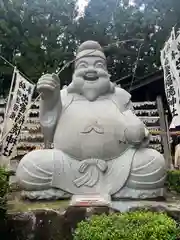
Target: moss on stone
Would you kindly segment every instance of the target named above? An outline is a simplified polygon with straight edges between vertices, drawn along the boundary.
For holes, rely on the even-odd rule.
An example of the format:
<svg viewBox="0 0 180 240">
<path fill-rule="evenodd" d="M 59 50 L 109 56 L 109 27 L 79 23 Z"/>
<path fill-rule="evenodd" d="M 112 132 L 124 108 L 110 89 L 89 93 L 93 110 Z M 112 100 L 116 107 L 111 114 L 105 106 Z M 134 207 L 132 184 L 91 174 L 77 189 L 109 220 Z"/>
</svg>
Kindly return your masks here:
<svg viewBox="0 0 180 240">
<path fill-rule="evenodd" d="M 65 200 L 49 201 L 25 201 L 18 199 L 13 199 L 15 200 L 8 201 L 7 208 L 8 213 L 26 212 L 38 210 L 47 209 L 58 210 L 62 210 L 62 211 L 68 207 L 69 201 Z"/>
</svg>

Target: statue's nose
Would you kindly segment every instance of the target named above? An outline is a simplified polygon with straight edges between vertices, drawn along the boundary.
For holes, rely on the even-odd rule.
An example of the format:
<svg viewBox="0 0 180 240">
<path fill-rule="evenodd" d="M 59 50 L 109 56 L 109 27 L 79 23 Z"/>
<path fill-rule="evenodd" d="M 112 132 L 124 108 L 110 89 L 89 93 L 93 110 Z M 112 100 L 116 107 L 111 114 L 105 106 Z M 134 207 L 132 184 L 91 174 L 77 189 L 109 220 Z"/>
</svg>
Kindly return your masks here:
<svg viewBox="0 0 180 240">
<path fill-rule="evenodd" d="M 93 81 L 98 79 L 98 75 L 97 71 L 93 70 L 89 70 L 88 72 L 87 70 L 84 76 L 85 81 L 86 80 Z"/>
</svg>

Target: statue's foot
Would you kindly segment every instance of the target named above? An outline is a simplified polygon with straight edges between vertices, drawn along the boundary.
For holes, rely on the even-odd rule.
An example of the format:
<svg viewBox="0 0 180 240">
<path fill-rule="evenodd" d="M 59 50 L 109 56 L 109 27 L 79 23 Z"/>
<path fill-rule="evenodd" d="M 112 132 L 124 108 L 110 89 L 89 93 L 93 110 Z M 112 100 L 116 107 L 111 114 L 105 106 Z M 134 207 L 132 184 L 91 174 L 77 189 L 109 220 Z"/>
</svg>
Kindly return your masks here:
<svg viewBox="0 0 180 240">
<path fill-rule="evenodd" d="M 16 175 L 18 183 L 22 189 L 29 191 L 37 191 L 46 190 L 50 188 L 51 188 L 51 186 L 53 175 L 54 168 L 53 159 L 50 155 L 48 150 L 36 150 L 31 152 L 30 152 L 22 158 L 18 166 L 16 173 Z"/>
<path fill-rule="evenodd" d="M 65 199 L 69 199 L 71 198 L 71 194 L 68 193 L 63 191 L 63 190 L 51 188 L 51 189 L 39 191 L 24 191 L 21 193 L 21 197 L 24 199 L 35 200 L 52 200 Z"/>
<path fill-rule="evenodd" d="M 144 199 L 162 197 L 164 196 L 164 185 L 166 177 L 166 167 L 164 158 L 160 153 L 153 149 L 142 148 L 142 149 L 137 150 L 137 152 L 135 153 L 133 161 L 130 175 L 125 186 L 118 192 L 112 197 L 116 198 L 125 198 Z"/>
<path fill-rule="evenodd" d="M 60 189 L 54 188 L 52 187 L 52 183 L 55 165 L 54 160 L 54 150 L 36 150 L 29 153 L 23 157 L 18 166 L 16 174 L 18 183 L 19 183 L 20 187 L 24 190 L 22 193 L 22 197 L 25 198 L 32 200 L 53 200 L 57 199 L 70 198 L 70 194 Z M 59 161 L 61 161 L 62 155 L 61 151 L 56 151 L 56 156 L 58 156 Z M 65 182 L 68 179 L 64 179 Z"/>
</svg>

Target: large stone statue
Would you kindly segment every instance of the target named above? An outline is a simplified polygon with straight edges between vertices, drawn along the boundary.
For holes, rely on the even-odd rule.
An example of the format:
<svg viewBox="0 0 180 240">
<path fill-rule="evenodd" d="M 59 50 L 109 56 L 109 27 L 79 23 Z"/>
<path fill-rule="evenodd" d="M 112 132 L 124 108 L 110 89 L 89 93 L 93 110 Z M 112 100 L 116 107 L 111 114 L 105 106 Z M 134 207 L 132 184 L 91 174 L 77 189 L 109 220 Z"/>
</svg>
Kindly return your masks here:
<svg viewBox="0 0 180 240">
<path fill-rule="evenodd" d="M 116 198 L 152 198 L 163 195 L 164 183 L 166 175 L 165 162 L 163 156 L 155 150 L 147 148 L 149 134 L 144 125 L 133 112 L 130 94 L 121 88 L 114 86 L 110 79 L 107 69 L 105 56 L 101 47 L 97 42 L 91 41 L 87 41 L 80 46 L 77 53 L 75 64 L 75 68 L 71 84 L 60 91 L 60 79 L 54 74 L 46 74 L 40 78 L 37 88 L 42 95 L 40 107 L 40 120 L 46 143 L 53 143 L 54 149 L 35 150 L 29 153 L 21 160 L 17 170 L 17 177 L 21 186 L 25 191 L 24 193 L 27 197 L 40 199 L 47 198 L 62 198 L 69 197 L 74 194 L 108 194 Z"/>
</svg>

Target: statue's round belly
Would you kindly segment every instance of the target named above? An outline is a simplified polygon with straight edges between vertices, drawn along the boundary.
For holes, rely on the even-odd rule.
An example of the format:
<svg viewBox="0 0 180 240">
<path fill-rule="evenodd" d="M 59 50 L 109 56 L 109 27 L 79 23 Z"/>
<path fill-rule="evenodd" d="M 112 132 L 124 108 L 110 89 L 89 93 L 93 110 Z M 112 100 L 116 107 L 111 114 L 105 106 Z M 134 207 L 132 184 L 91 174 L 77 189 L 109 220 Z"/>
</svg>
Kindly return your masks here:
<svg viewBox="0 0 180 240">
<path fill-rule="evenodd" d="M 102 118 L 98 118 L 97 121 L 90 118 L 80 118 L 75 116 L 71 118 L 62 116 L 57 126 L 56 131 L 54 138 L 54 147 L 63 151 L 64 152 L 77 159 L 82 160 L 90 158 L 95 158 L 102 159 L 106 160 L 118 157 L 126 150 L 128 146 L 125 142 L 124 137 L 124 130 L 122 126 L 119 129 L 118 124 L 119 124 L 116 120 L 112 119 L 111 121 Z"/>
</svg>

